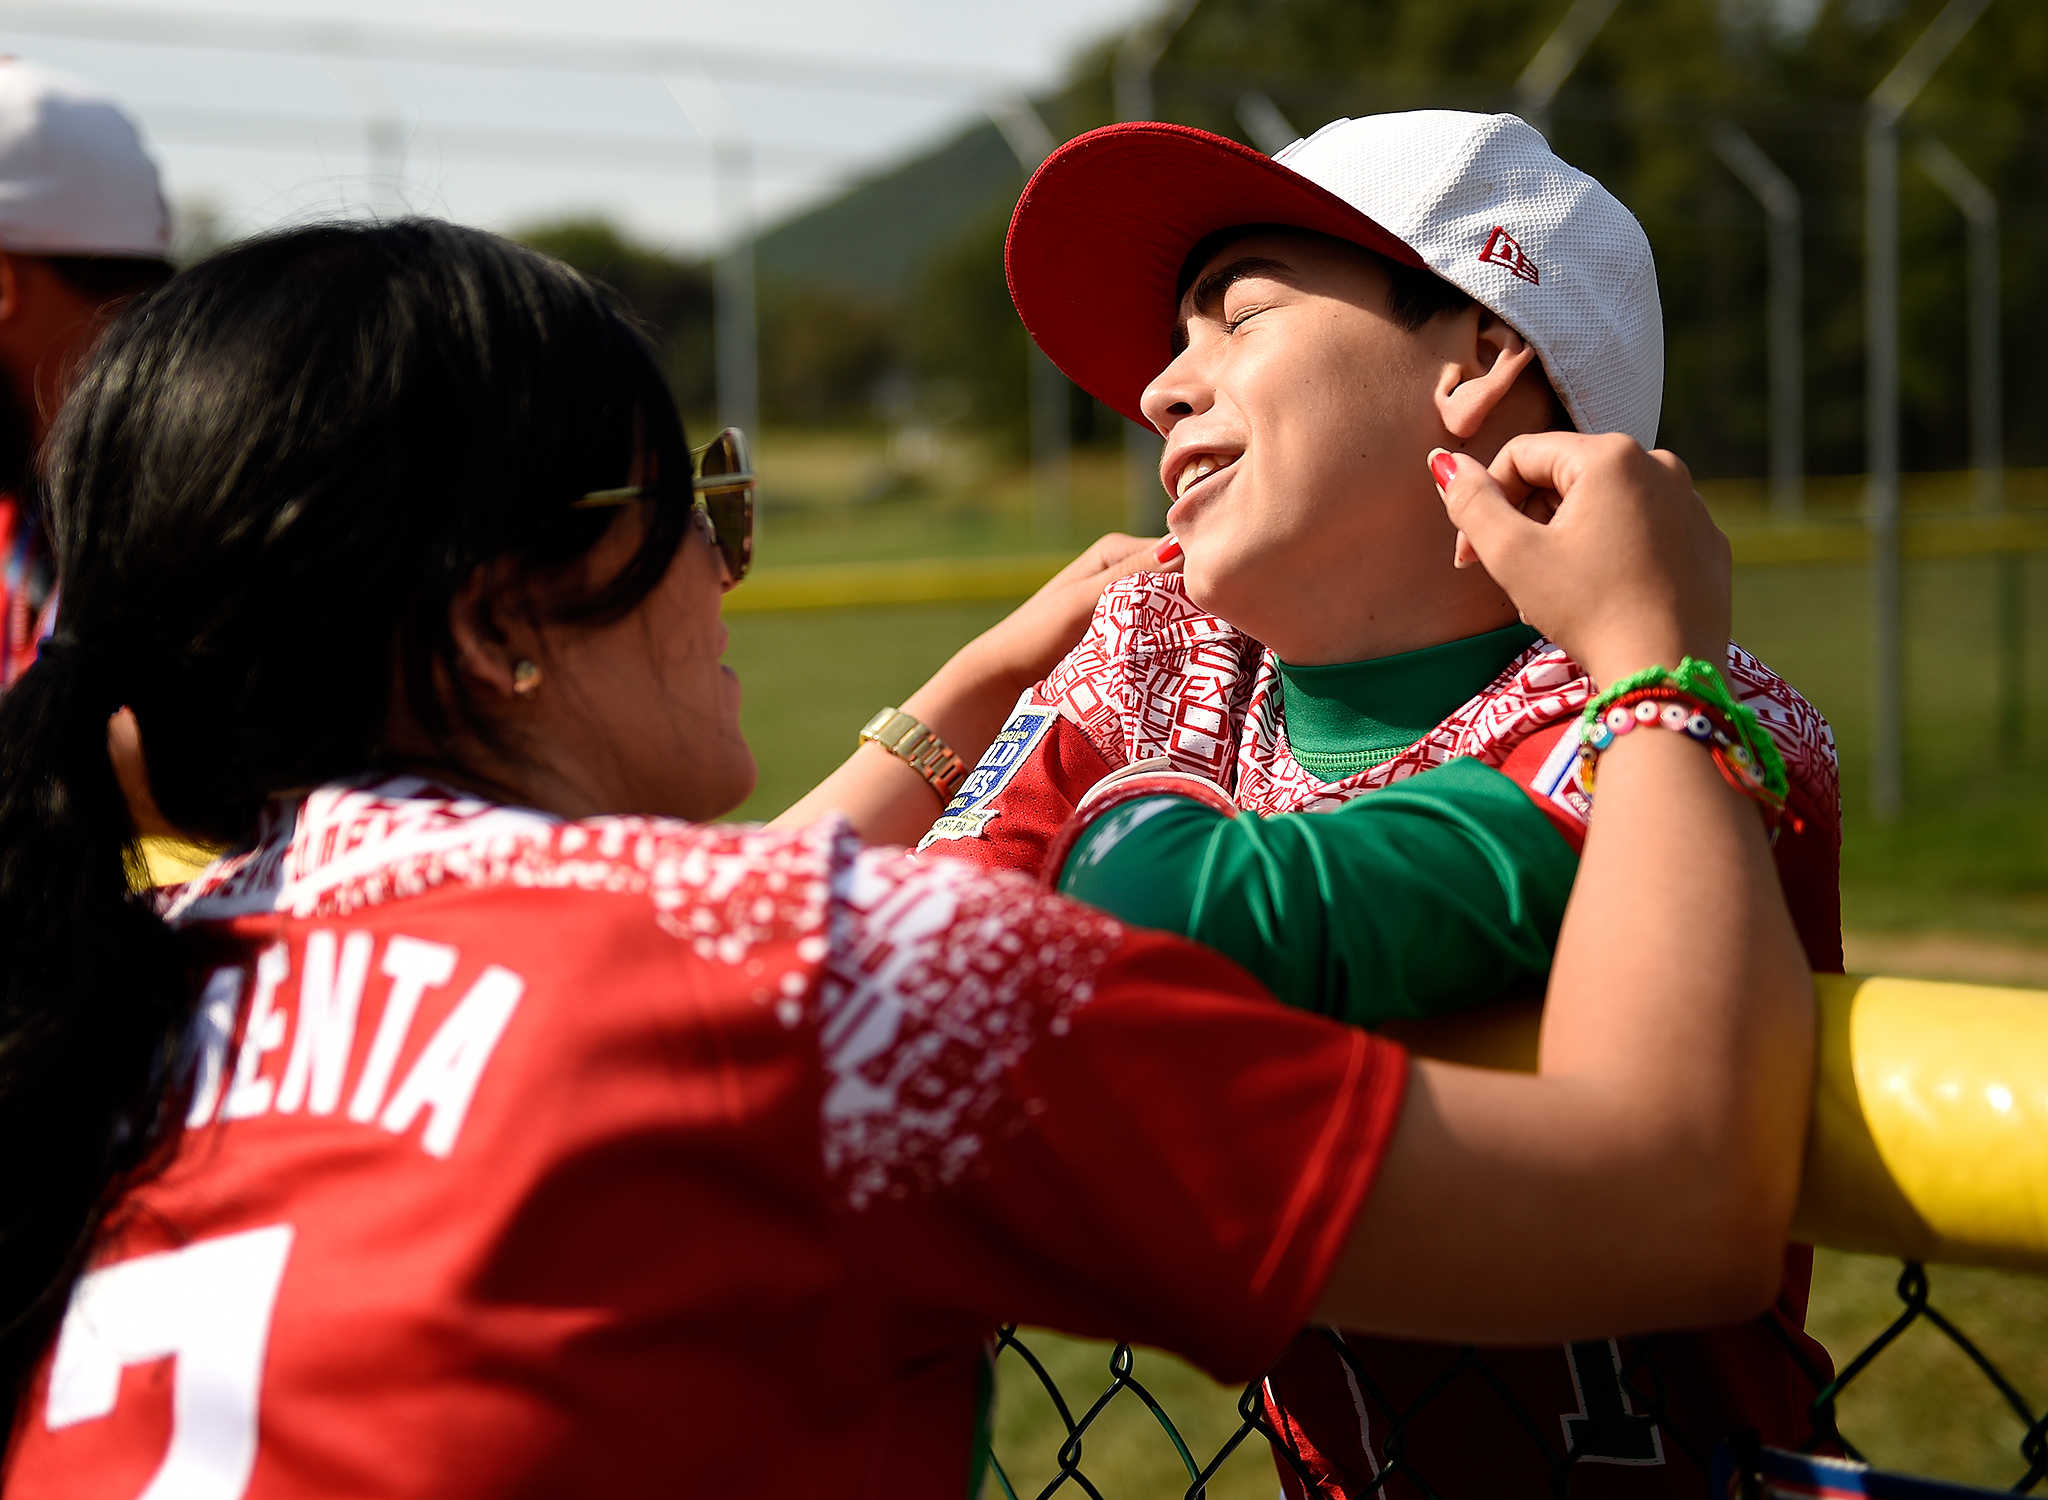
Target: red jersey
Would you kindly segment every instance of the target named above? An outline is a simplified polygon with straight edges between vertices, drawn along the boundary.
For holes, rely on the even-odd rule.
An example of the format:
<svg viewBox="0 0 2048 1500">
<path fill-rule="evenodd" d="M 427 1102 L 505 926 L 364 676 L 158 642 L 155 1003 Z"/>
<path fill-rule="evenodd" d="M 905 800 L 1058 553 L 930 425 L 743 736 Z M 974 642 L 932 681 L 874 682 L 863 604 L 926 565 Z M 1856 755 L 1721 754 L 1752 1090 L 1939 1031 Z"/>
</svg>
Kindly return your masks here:
<svg viewBox="0 0 2048 1500">
<path fill-rule="evenodd" d="M 168 1169 L 119 1204 L 15 1422 L 7 1500 L 192 1497 L 835 1494 L 960 1497 L 976 1471 L 990 1329 L 1009 1318 L 1178 1348 L 1223 1378 L 1250 1378 L 1277 1355 L 1307 1315 L 1353 1222 L 1395 1121 L 1406 1065 L 1397 1047 L 1272 1005 L 1249 978 L 1194 946 L 1132 930 L 1012 877 L 867 850 L 836 819 L 796 833 L 620 817 L 567 822 L 397 783 L 324 789 L 283 813 L 254 851 L 226 859 L 170 898 L 174 921 L 209 926 L 244 956 L 208 978 L 195 1026 L 191 1111 Z"/>
<path fill-rule="evenodd" d="M 18 496 L 0 493 L 0 690 L 11 686 L 35 661 L 40 641 L 54 630 L 57 598 L 53 563 L 36 521 Z"/>
<path fill-rule="evenodd" d="M 1812 1251 L 1791 1245 L 1777 1306 L 1750 1324 L 1542 1349 L 1483 1351 L 1484 1370 L 1454 1347 L 1311 1330 L 1296 1341 L 1265 1381 L 1268 1418 L 1315 1478 L 1309 1490 L 1289 1461 L 1277 1461 L 1287 1496 L 1465 1497 L 1548 1493 L 1553 1467 L 1576 1450 L 1572 1494 L 1645 1500 L 1704 1496 L 1712 1443 L 1739 1426 L 1758 1429 L 1766 1443 L 1796 1448 L 1808 1433 L 1807 1406 L 1833 1372 L 1826 1350 L 1802 1332 Z M 1564 651 L 1540 639 L 1508 664 L 1492 683 L 1397 755 L 1337 782 L 1323 783 L 1289 752 L 1278 663 L 1267 648 L 1190 600 L 1180 575 L 1137 574 L 1109 586 L 1081 643 L 1028 695 L 919 847 L 953 861 L 1039 873 L 1062 825 L 1094 784 L 1126 766 L 1150 764 L 1203 776 L 1244 809 L 1264 815 L 1325 811 L 1458 757 L 1498 769 L 1526 793 L 1577 852 L 1593 805 L 1580 780 L 1574 728 L 1595 684 Z M 1734 694 L 1755 712 L 1785 758 L 1790 782 L 1789 813 L 1773 851 L 1793 920 L 1815 970 L 1840 971 L 1839 806 L 1834 738 L 1822 715 L 1759 660 L 1731 643 L 1725 676 Z"/>
</svg>

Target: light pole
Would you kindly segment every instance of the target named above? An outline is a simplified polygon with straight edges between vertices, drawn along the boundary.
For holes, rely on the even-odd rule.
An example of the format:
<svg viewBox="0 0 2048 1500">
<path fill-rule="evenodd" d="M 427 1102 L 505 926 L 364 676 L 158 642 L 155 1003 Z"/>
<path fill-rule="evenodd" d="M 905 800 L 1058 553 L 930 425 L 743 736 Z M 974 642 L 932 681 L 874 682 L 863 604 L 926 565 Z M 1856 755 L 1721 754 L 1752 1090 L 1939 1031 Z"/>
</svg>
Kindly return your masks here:
<svg viewBox="0 0 2048 1500">
<path fill-rule="evenodd" d="M 1561 21 L 1532 57 L 1513 87 L 1520 116 L 1548 136 L 1549 132 L 1549 107 L 1559 88 L 1579 63 L 1585 52 L 1618 5 L 1619 0 L 1575 0 Z"/>
<path fill-rule="evenodd" d="M 1071 485 L 1068 380 L 1033 339 L 1027 337 L 1027 398 L 1032 467 L 1032 534 L 1037 542 L 1063 541 L 1071 523 Z M 987 106 L 989 115 L 1012 150 L 1027 181 L 1058 144 L 1038 112 L 1021 92 L 991 98 Z"/>
<path fill-rule="evenodd" d="M 1903 645 L 1899 528 L 1898 355 L 1898 120 L 1986 8 L 1991 0 L 1951 0 L 1871 94 L 1865 108 L 1866 376 L 1867 522 L 1871 536 L 1873 629 L 1873 727 L 1872 812 L 1879 822 L 1894 822 L 1903 807 Z"/>
<path fill-rule="evenodd" d="M 1993 515 L 2004 510 L 2002 435 L 2002 377 L 1999 209 L 1995 195 L 1939 141 L 1928 137 L 1916 149 L 1916 162 L 1953 202 L 1966 220 L 1968 241 L 1967 339 L 1968 345 L 1971 465 L 1977 510 Z M 2000 746 L 2007 760 L 2017 760 L 2024 742 L 2023 607 L 2020 557 L 2009 552 L 1997 554 L 1997 664 Z"/>
<path fill-rule="evenodd" d="M 363 121 L 373 210 L 398 215 L 405 211 L 404 159 L 406 134 L 401 108 L 385 83 L 379 70 L 369 58 L 346 51 L 336 51 L 327 56 L 329 68 Z"/>
<path fill-rule="evenodd" d="M 712 151 L 715 179 L 715 212 L 725 244 L 714 262 L 714 332 L 718 419 L 721 425 L 738 427 L 756 436 L 759 417 L 758 324 L 755 291 L 751 189 L 752 153 L 742 125 L 723 90 L 708 73 L 700 68 L 665 79 L 668 89 Z"/>
<path fill-rule="evenodd" d="M 1274 156 L 1301 137 L 1299 133 L 1270 97 L 1260 91 L 1247 91 L 1239 97 L 1235 115 L 1256 148 L 1269 156 Z"/>
<path fill-rule="evenodd" d="M 1711 138 L 1717 154 L 1763 206 L 1769 226 L 1767 326 L 1771 511 L 1779 520 L 1797 519 L 1803 508 L 1802 211 L 1798 189 L 1744 130 L 1723 120 L 1715 125 Z"/>
<path fill-rule="evenodd" d="M 1119 49 L 1112 72 L 1115 114 L 1123 122 L 1152 119 L 1155 109 L 1152 83 L 1153 71 L 1166 48 L 1190 16 L 1199 0 L 1172 0 L 1167 9 L 1150 24 L 1131 28 Z M 1164 527 L 1164 491 L 1157 473 L 1164 442 L 1152 427 L 1126 421 L 1124 443 L 1127 497 L 1127 526 L 1132 533 L 1145 536 Z"/>
</svg>

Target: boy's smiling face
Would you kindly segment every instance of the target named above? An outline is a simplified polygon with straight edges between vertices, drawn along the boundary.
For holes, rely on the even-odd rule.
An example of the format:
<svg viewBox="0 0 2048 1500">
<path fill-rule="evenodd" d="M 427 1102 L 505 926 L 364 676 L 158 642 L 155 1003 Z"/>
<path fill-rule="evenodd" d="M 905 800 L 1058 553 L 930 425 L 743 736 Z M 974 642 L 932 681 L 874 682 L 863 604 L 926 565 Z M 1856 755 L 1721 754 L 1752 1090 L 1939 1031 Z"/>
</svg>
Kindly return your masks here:
<svg viewBox="0 0 2048 1500">
<path fill-rule="evenodd" d="M 1454 537 L 1425 464 L 1430 449 L 1443 446 L 1489 460 L 1509 435 L 1551 427 L 1555 404 L 1529 345 L 1478 304 L 1440 314 L 1410 333 L 1388 311 L 1389 276 L 1379 258 L 1317 234 L 1253 232 L 1222 245 L 1202 266 L 1180 304 L 1179 354 L 1143 393 L 1143 412 L 1167 438 L 1160 476 L 1172 500 L 1167 522 L 1185 548 L 1188 589 L 1194 600 L 1301 665 L 1366 659 L 1462 638 L 1514 622 L 1515 610 L 1481 570 L 1452 567 Z"/>
</svg>

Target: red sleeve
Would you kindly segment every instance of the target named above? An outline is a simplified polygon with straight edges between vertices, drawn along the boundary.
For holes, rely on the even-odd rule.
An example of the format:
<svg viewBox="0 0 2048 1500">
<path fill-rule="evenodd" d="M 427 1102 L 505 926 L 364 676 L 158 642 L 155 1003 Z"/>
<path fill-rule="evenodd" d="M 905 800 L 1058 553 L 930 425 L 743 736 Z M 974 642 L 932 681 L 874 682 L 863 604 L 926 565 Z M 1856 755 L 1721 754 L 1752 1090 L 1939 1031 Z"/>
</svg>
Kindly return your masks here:
<svg viewBox="0 0 2048 1500">
<path fill-rule="evenodd" d="M 1837 808 L 1810 787 L 1796 783 L 1789 790 L 1786 809 L 1772 852 L 1793 923 L 1813 971 L 1839 974 L 1843 969 L 1839 888 L 1840 828 Z"/>
<path fill-rule="evenodd" d="M 1840 925 L 1839 866 L 1840 828 L 1830 788 L 1795 779 L 1789 787 L 1786 811 L 1773 845 L 1773 857 L 1790 914 L 1810 965 L 1817 972 L 1841 972 L 1843 965 Z M 1579 780 L 1576 752 L 1576 718 L 1545 728 L 1516 743 L 1498 768 L 1528 794 L 1577 853 L 1582 851 L 1591 802 Z M 1805 763 L 1793 758 L 1794 768 Z"/>
<path fill-rule="evenodd" d="M 935 1344 L 939 1329 L 1015 1320 L 1176 1349 L 1224 1380 L 1255 1377 L 1307 1320 L 1347 1239 L 1395 1127 L 1407 1076 L 1405 1053 L 1373 1035 L 1279 1006 L 1237 965 L 1177 938 L 1125 928 L 1097 912 L 1006 879 L 924 860 L 908 875 L 874 874 L 864 899 L 874 920 L 905 912 L 865 938 L 888 966 L 893 1003 L 870 976 L 853 999 L 828 997 L 824 1029 L 829 1049 L 840 1007 L 854 1005 L 861 1030 L 888 1042 L 862 1051 L 859 1091 L 843 1097 L 872 1115 L 848 1138 L 826 1098 L 827 1159 L 846 1195 L 840 1207 L 853 1284 L 879 1288 L 882 1328 L 907 1341 L 898 1357 L 917 1358 L 919 1329 Z M 921 1162 L 911 1135 L 933 1134 Z M 915 1119 L 891 1117 L 915 1100 Z"/>
<path fill-rule="evenodd" d="M 917 848 L 921 854 L 946 856 L 986 867 L 1012 869 L 1034 876 L 1041 872 L 1052 841 L 1088 789 L 1114 769 L 1083 730 L 1054 706 L 1027 704 L 1020 707 Z"/>
<path fill-rule="evenodd" d="M 1576 717 L 1570 717 L 1532 733 L 1515 744 L 1499 764 L 1499 771 L 1523 790 L 1558 830 L 1574 853 L 1582 854 L 1591 804 L 1578 779 Z"/>
</svg>

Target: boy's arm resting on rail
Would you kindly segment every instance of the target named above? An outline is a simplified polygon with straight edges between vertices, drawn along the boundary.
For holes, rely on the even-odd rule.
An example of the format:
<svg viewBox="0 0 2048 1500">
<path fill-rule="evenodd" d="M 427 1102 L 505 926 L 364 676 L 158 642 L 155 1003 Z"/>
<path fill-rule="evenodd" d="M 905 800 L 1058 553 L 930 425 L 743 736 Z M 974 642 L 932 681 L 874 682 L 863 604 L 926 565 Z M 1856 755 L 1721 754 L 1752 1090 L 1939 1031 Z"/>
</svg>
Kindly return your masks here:
<svg viewBox="0 0 2048 1500">
<path fill-rule="evenodd" d="M 1812 1058 L 1811 985 L 1771 870 L 1754 806 L 1725 787 L 1705 755 L 1676 736 L 1641 735 L 1603 759 L 1601 797 L 1547 995 L 1537 1078 L 1416 1060 L 1396 1138 L 1316 1317 L 1396 1335 L 1526 1342 L 1725 1322 L 1760 1310 L 1775 1293 L 1796 1190 Z"/>
<path fill-rule="evenodd" d="M 970 767 L 978 761 L 1005 722 L 1020 695 L 1045 676 L 1080 637 L 1105 586 L 1139 569 L 1163 570 L 1153 551 L 1157 541 L 1110 533 L 1096 542 L 1002 621 L 967 644 L 899 706 L 941 737 Z M 833 812 L 844 814 L 868 843 L 914 843 L 931 824 L 942 806 L 932 786 L 910 765 L 878 743 L 866 742 L 814 789 L 772 821 L 771 827 L 799 827 Z"/>
<path fill-rule="evenodd" d="M 1395 1138 L 1316 1313 L 1317 1319 L 1399 1335 L 1520 1343 L 1722 1322 L 1759 1310 L 1774 1294 L 1796 1193 L 1809 1102 L 1814 1038 L 1811 979 L 1788 917 L 1756 806 L 1729 788 L 1701 748 L 1676 734 L 1634 734 L 1602 755 L 1598 799 L 1550 980 L 1536 1078 L 1416 1060 Z M 1705 654 L 1726 638 L 1727 551 L 1677 462 L 1615 439 L 1548 434 L 1512 441 L 1487 473 L 1461 459 L 1446 496 L 1463 555 L 1481 556 L 1530 621 L 1567 645 L 1603 684 L 1651 662 Z M 1540 486 L 1565 496 L 1548 528 L 1529 522 L 1510 504 Z"/>
<path fill-rule="evenodd" d="M 1370 1026 L 1395 1017 L 1429 1016 L 1542 984 L 1578 862 L 1576 852 L 1522 790 L 1499 772 L 1472 760 L 1457 760 L 1323 813 L 1232 817 L 1202 801 L 1166 796 L 1124 802 L 1088 825 L 1063 862 L 1058 889 L 1135 924 L 1177 932 L 1234 958 L 1290 1005 Z"/>
</svg>

